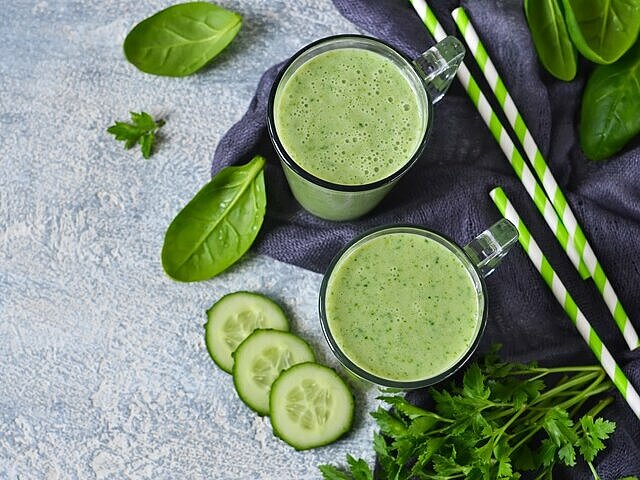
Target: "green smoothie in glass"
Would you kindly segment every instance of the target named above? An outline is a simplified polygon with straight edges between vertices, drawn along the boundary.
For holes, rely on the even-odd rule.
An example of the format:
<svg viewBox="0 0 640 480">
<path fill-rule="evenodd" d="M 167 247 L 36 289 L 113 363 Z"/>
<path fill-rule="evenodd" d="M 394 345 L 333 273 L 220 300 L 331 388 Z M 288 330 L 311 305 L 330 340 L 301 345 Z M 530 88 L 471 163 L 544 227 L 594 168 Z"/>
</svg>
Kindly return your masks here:
<svg viewBox="0 0 640 480">
<path fill-rule="evenodd" d="M 433 239 L 418 233 L 397 232 L 378 236 L 358 245 L 340 258 L 330 275 L 325 294 L 325 312 L 329 329 L 337 345 L 348 359 L 363 370 L 380 378 L 402 382 L 413 382 L 441 375 L 455 364 L 468 352 L 478 333 L 482 317 L 476 283 L 468 266 L 449 248 Z"/>
<path fill-rule="evenodd" d="M 416 151 L 425 132 L 415 88 L 406 76 L 392 61 L 377 53 L 368 50 L 353 48 L 340 48 L 322 53 L 309 60 L 296 70 L 283 87 L 274 108 L 276 131 L 286 151 L 301 168 L 322 180 L 341 185 L 364 185 L 386 178 L 404 166 Z"/>
<path fill-rule="evenodd" d="M 448 37 L 412 62 L 385 43 L 370 37 L 358 35 L 339 35 L 314 42 L 296 53 L 277 77 L 269 97 L 267 116 L 268 132 L 293 195 L 304 208 L 315 215 L 328 220 L 346 220 L 359 217 L 372 209 L 419 158 L 425 146 L 432 121 L 432 105 L 444 95 L 464 54 L 464 48 L 456 38 Z"/>
<path fill-rule="evenodd" d="M 463 247 L 437 232 L 415 225 L 392 225 L 377 227 L 352 240 L 333 260 L 323 278 L 320 294 L 319 310 L 322 329 L 331 350 L 346 369 L 358 376 L 380 386 L 405 389 L 419 388 L 435 384 L 451 375 L 465 364 L 477 347 L 487 322 L 487 293 L 484 278 L 493 272 L 518 239 L 518 230 L 507 219 L 502 219 L 478 235 Z"/>
</svg>

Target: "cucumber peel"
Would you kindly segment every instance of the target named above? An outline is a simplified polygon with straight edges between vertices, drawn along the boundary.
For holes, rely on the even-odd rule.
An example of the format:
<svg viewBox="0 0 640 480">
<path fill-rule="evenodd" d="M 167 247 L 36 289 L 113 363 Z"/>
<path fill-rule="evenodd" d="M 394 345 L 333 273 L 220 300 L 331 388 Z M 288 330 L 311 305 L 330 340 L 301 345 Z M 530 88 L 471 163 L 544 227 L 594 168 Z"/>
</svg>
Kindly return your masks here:
<svg viewBox="0 0 640 480">
<path fill-rule="evenodd" d="M 315 356 L 312 350 L 305 341 L 291 333 L 268 329 L 258 329 L 253 332 L 239 345 L 234 354 L 233 377 L 236 390 L 241 400 L 260 415 L 269 415 L 269 395 L 272 384 L 282 371 L 298 363 L 315 361 Z"/>
<path fill-rule="evenodd" d="M 241 342 L 258 328 L 270 328 L 283 331 L 289 331 L 288 321 L 281 307 L 272 300 L 258 293 L 240 291 L 226 295 L 216 302 L 207 312 L 208 320 L 205 326 L 205 342 L 209 353 L 214 362 L 223 370 L 228 373 L 232 373 L 233 361 L 233 353 Z"/>
<path fill-rule="evenodd" d="M 270 416 L 274 434 L 299 451 L 323 446 L 334 442 L 348 432 L 352 427 L 354 415 L 354 397 L 345 383 L 332 368 L 310 362 L 295 365 L 281 373 L 271 387 L 270 400 Z"/>
</svg>

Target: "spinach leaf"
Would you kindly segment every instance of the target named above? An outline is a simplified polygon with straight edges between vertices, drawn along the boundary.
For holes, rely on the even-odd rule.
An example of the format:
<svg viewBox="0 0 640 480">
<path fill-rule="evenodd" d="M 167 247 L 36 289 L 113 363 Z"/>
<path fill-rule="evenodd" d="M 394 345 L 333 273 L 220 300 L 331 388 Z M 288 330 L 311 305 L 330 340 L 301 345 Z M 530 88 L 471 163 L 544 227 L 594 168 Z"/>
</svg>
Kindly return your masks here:
<svg viewBox="0 0 640 480">
<path fill-rule="evenodd" d="M 124 50 L 127 60 L 143 72 L 159 75 L 172 76 L 184 76 L 192 74 L 204 66 L 222 51 L 233 39 L 241 27 L 242 19 L 240 15 L 207 2 L 193 2 L 175 5 L 161 11 L 137 24 L 126 37 L 124 44 Z"/>
<path fill-rule="evenodd" d="M 265 162 L 264 157 L 256 156 L 247 165 L 224 168 L 206 185 L 197 194 L 177 215 L 167 230 L 162 251 L 162 262 L 165 272 L 174 279 L 187 282 L 209 279 L 225 270 L 239 259 L 249 248 L 255 239 L 262 224 L 266 206 L 266 198 L 263 169 Z"/>
<path fill-rule="evenodd" d="M 557 0 L 525 0 L 524 7 L 527 20 L 538 56 L 545 69 L 556 78 L 566 81 L 570 81 L 575 77 L 577 70 L 576 50 L 570 39 L 560 7 Z"/>
<path fill-rule="evenodd" d="M 588 81 L 584 91 L 582 102 L 580 128 L 580 142 L 585 155 L 592 160 L 598 160 L 605 159 L 623 148 L 628 141 L 640 132 L 640 41 L 620 60 L 612 65 L 600 66 L 595 69 Z"/>
<path fill-rule="evenodd" d="M 634 44 L 640 29 L 640 0 L 563 0 L 566 21 L 569 33 L 576 47 L 587 59 L 600 64 L 610 64 L 618 59 Z"/>
</svg>

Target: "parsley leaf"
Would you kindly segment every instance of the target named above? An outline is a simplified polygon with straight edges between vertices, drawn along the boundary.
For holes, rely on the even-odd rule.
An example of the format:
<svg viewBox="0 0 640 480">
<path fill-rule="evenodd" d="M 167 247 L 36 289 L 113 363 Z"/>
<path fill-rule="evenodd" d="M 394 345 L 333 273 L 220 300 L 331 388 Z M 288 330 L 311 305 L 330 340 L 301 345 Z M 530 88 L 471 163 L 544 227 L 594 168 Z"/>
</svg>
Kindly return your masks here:
<svg viewBox="0 0 640 480">
<path fill-rule="evenodd" d="M 354 480 L 373 480 L 373 473 L 368 464 L 364 460 L 360 459 L 356 460 L 351 455 L 347 455 L 347 460 Z"/>
<path fill-rule="evenodd" d="M 543 427 L 557 446 L 559 447 L 567 443 L 572 444 L 577 441 L 577 437 L 573 429 L 573 422 L 566 411 L 554 406 L 549 409 L 544 418 L 543 423 Z"/>
<path fill-rule="evenodd" d="M 323 476 L 323 480 L 351 480 L 351 477 L 347 474 L 339 470 L 335 467 L 331 465 L 320 465 L 319 468 Z"/>
<path fill-rule="evenodd" d="M 374 433 L 373 446 L 375 452 L 377 456 L 378 461 L 385 472 L 391 472 L 392 470 L 397 464 L 389 447 L 386 441 L 382 435 L 376 432 Z"/>
<path fill-rule="evenodd" d="M 576 442 L 582 456 L 589 462 L 593 461 L 598 452 L 604 449 L 606 445 L 601 441 L 608 438 L 611 433 L 615 430 L 615 423 L 599 418 L 594 421 L 592 416 L 585 415 L 580 420 L 580 424 L 584 435 Z"/>
<path fill-rule="evenodd" d="M 398 418 L 382 408 L 378 408 L 376 411 L 369 413 L 377 422 L 382 432 L 383 433 L 393 438 L 401 437 L 407 433 L 407 426 Z"/>
<path fill-rule="evenodd" d="M 398 396 L 381 396 L 376 398 L 381 400 L 390 405 L 391 405 L 398 411 L 410 418 L 413 419 L 431 414 L 432 413 L 419 407 L 413 405 L 408 402 L 405 398 Z"/>
<path fill-rule="evenodd" d="M 139 143 L 144 158 L 147 159 L 151 156 L 152 147 L 157 130 L 163 126 L 165 122 L 161 119 L 156 121 L 147 112 L 130 112 L 132 123 L 122 122 L 117 122 L 113 125 L 107 128 L 107 132 L 115 136 L 116 140 L 125 142 L 124 149 L 129 149 Z"/>
<path fill-rule="evenodd" d="M 495 398 L 503 402 L 513 402 L 515 408 L 519 408 L 526 403 L 531 401 L 538 397 L 545 386 L 543 381 L 539 379 L 533 380 L 523 381 L 517 378 L 509 378 L 502 382 L 497 382 L 491 385 Z"/>
<path fill-rule="evenodd" d="M 318 466 L 321 472 L 324 480 L 374 480 L 373 473 L 368 465 L 364 460 L 360 459 L 357 460 L 350 455 L 347 455 L 347 462 L 351 473 L 346 473 L 341 471 L 335 467 L 330 465 L 324 465 Z"/>
<path fill-rule="evenodd" d="M 470 398 L 479 399 L 488 399 L 490 394 L 490 389 L 485 384 L 485 378 L 477 364 L 473 364 L 465 373 L 463 379 L 463 395 Z"/>
<path fill-rule="evenodd" d="M 548 438 L 543 440 L 540 447 L 539 452 L 540 457 L 542 465 L 547 466 L 552 465 L 555 461 L 555 459 L 558 448 L 554 441 Z"/>
<path fill-rule="evenodd" d="M 566 443 L 558 450 L 558 455 L 565 465 L 572 466 L 576 465 L 576 457 L 575 450 L 572 444 Z"/>
<path fill-rule="evenodd" d="M 513 475 L 512 466 L 510 462 L 506 461 L 502 460 L 504 461 L 500 461 L 498 465 L 497 478 L 502 479 L 511 479 Z"/>
</svg>

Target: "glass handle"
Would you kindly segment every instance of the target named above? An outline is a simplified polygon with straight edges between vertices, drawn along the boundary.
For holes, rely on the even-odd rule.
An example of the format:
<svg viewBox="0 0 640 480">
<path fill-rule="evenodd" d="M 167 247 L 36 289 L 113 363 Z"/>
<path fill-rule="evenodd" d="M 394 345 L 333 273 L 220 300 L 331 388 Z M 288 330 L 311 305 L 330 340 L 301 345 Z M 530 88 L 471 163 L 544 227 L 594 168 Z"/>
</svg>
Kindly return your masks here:
<svg viewBox="0 0 640 480">
<path fill-rule="evenodd" d="M 425 83 L 425 87 L 429 91 L 433 103 L 437 102 L 444 96 L 450 85 L 456 72 L 464 57 L 465 53 L 465 49 L 462 43 L 456 38 L 452 36 L 447 37 L 425 52 L 421 56 L 414 60 L 413 64 Z"/>
<path fill-rule="evenodd" d="M 506 255 L 518 239 L 518 231 L 514 225 L 509 221 L 505 219 L 501 219 L 489 228 L 475 238 L 463 248 L 464 251 L 470 259 L 476 266 L 483 276 L 486 277 L 492 273 L 505 255 Z"/>
</svg>

